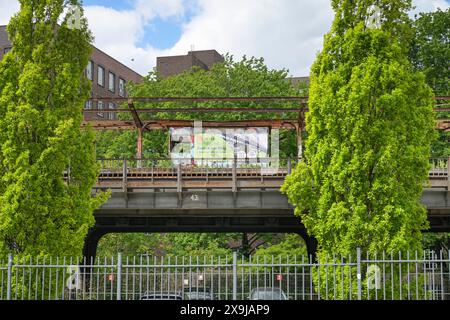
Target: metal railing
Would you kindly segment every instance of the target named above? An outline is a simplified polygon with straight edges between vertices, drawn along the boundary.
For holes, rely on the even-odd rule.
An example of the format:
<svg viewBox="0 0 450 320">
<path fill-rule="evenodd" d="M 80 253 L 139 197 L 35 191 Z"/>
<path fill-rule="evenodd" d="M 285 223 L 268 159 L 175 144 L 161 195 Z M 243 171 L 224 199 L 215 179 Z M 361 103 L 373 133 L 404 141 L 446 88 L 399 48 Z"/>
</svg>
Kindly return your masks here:
<svg viewBox="0 0 450 320">
<path fill-rule="evenodd" d="M 231 189 L 235 191 L 247 188 L 279 188 L 285 178 L 296 164 L 299 159 L 259 158 L 204 158 L 200 159 L 188 158 L 179 158 L 175 159 L 165 158 L 155 158 L 151 159 L 99 159 L 100 173 L 97 185 L 94 189 L 140 189 L 144 188 L 169 189 L 175 189 L 179 192 L 185 189 L 209 188 L 220 189 Z"/>
<path fill-rule="evenodd" d="M 219 300 L 245 300 L 252 299 L 275 300 L 279 299 L 302 300 L 317 300 L 328 299 L 351 300 L 450 300 L 450 265 L 449 252 L 384 253 L 372 255 L 361 255 L 359 248 L 354 256 L 334 257 L 318 262 L 313 262 L 305 256 L 254 256 L 249 258 L 239 257 L 235 252 L 232 256 L 220 257 L 156 257 L 144 255 L 136 257 L 124 257 L 120 254 L 115 258 L 97 258 L 95 262 L 77 259 L 15 259 L 11 256 L 0 264 L 0 300 L 135 300 L 158 299 Z"/>
<path fill-rule="evenodd" d="M 128 181 L 134 181 L 133 188 L 158 186 L 157 187 L 175 188 L 180 190 L 198 185 L 194 183 L 186 184 L 186 181 L 199 181 L 220 180 L 225 187 L 236 190 L 247 187 L 251 188 L 257 186 L 256 180 L 260 180 L 261 187 L 266 187 L 264 181 L 272 181 L 271 187 L 280 187 L 285 176 L 289 174 L 298 162 L 299 158 L 205 158 L 201 159 L 189 158 L 172 159 L 168 158 L 150 158 L 148 159 L 99 159 L 100 168 L 99 183 L 98 188 L 126 188 Z M 423 186 L 435 188 L 450 188 L 450 158 L 430 158 L 430 164 L 429 181 Z M 243 186 L 237 181 L 253 180 L 255 183 L 248 183 Z M 153 184 L 156 180 L 168 182 L 173 181 L 172 185 L 168 183 Z M 103 181 L 115 181 L 118 183 L 101 185 Z"/>
<path fill-rule="evenodd" d="M 289 169 L 289 172 L 298 162 L 300 158 L 277 158 L 273 157 L 243 158 L 168 158 L 152 158 L 132 159 L 110 158 L 103 158 L 97 159 L 102 172 L 111 171 L 120 171 L 125 167 L 127 171 L 134 170 L 148 170 L 153 168 L 166 169 L 171 169 L 175 171 L 178 166 L 182 167 L 183 171 L 209 169 L 231 169 L 235 167 L 242 169 L 258 169 L 272 166 L 276 166 L 282 169 Z M 430 172 L 440 172 L 447 174 L 449 167 L 450 158 L 430 158 Z"/>
</svg>

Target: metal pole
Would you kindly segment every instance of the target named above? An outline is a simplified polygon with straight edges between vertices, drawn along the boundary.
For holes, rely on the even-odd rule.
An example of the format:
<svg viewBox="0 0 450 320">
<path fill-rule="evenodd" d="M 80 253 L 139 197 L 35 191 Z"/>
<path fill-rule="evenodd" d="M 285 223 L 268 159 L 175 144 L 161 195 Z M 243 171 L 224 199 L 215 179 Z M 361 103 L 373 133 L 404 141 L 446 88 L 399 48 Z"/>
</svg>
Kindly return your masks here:
<svg viewBox="0 0 450 320">
<path fill-rule="evenodd" d="M 292 164 L 290 156 L 287 160 L 287 173 L 290 174 L 291 174 L 292 170 Z"/>
<path fill-rule="evenodd" d="M 447 191 L 450 192 L 450 156 L 447 160 Z"/>
<path fill-rule="evenodd" d="M 143 147 L 143 142 L 142 138 L 143 132 L 142 128 L 138 128 L 137 131 L 138 134 L 137 139 L 137 160 L 138 158 L 137 164 L 137 168 L 141 168 L 142 166 L 141 162 L 143 155 L 143 151 L 142 153 Z"/>
<path fill-rule="evenodd" d="M 297 155 L 299 160 L 303 158 L 303 142 L 302 135 L 304 119 L 304 116 L 303 109 L 299 114 L 298 122 L 297 127 L 297 139 L 298 155 Z"/>
<path fill-rule="evenodd" d="M 237 252 L 233 252 L 233 300 L 237 300 L 237 280 L 238 282 L 237 275 Z"/>
<path fill-rule="evenodd" d="M 182 171 L 181 158 L 179 164 L 178 162 L 177 171 L 177 186 L 178 202 L 178 206 L 181 207 L 182 205 Z"/>
<path fill-rule="evenodd" d="M 11 300 L 11 287 L 12 277 L 12 273 L 13 257 L 11 253 L 8 257 L 8 261 L 7 280 L 7 287 L 6 300 Z"/>
<path fill-rule="evenodd" d="M 123 161 L 123 192 L 126 192 L 127 186 L 126 188 L 127 182 L 127 161 L 125 158 Z"/>
<path fill-rule="evenodd" d="M 181 162 L 180 162 L 177 167 L 177 192 L 180 193 L 182 192 L 182 167 Z"/>
<path fill-rule="evenodd" d="M 121 286 L 122 264 L 122 254 L 118 252 L 117 272 L 117 300 L 121 300 Z"/>
<path fill-rule="evenodd" d="M 237 192 L 237 158 L 238 157 L 234 156 L 232 164 L 232 191 L 233 193 Z"/>
<path fill-rule="evenodd" d="M 357 299 L 360 300 L 361 300 L 362 296 L 361 287 L 361 249 L 359 248 L 357 248 Z"/>
</svg>

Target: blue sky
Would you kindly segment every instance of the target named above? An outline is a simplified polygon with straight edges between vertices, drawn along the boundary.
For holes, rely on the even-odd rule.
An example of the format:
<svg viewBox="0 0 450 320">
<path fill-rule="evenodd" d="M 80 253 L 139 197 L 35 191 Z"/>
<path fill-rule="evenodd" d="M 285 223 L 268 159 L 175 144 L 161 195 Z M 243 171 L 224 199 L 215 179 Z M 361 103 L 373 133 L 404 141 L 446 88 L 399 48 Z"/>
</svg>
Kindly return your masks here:
<svg viewBox="0 0 450 320">
<path fill-rule="evenodd" d="M 332 0 L 84 0 L 85 14 L 95 38 L 95 45 L 131 68 L 144 75 L 153 69 L 156 63 L 156 57 L 161 56 L 186 54 L 193 47 L 197 50 L 216 49 L 220 54 L 231 53 L 238 59 L 244 55 L 264 58 L 267 65 L 271 68 L 279 69 L 286 68 L 291 76 L 306 76 L 318 52 L 322 47 L 324 34 L 328 32 L 334 15 L 330 4 Z M 449 7 L 450 0 L 413 0 L 413 5 L 417 6 L 416 12 L 429 12 L 440 8 L 444 10 Z M 0 0 L 0 24 L 6 24 L 10 18 L 19 8 L 18 0 Z"/>
<path fill-rule="evenodd" d="M 152 46 L 159 49 L 168 49 L 172 47 L 180 38 L 182 34 L 182 27 L 181 25 L 182 21 L 178 18 L 169 18 L 163 19 L 157 16 L 145 29 L 145 34 L 137 44 L 137 45 L 142 47 L 148 45 Z"/>
<path fill-rule="evenodd" d="M 83 3 L 85 6 L 94 5 L 98 5 L 106 7 L 111 7 L 118 10 L 131 9 L 133 8 L 133 2 L 128 0 L 84 0 Z"/>
</svg>

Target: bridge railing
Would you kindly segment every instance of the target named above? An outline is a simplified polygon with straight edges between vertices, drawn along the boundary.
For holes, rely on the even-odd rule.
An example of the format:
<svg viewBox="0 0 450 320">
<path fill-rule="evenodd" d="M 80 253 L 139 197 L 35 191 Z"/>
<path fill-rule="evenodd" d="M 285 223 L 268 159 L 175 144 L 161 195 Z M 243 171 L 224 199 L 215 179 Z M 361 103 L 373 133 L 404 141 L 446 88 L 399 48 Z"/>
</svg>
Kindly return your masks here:
<svg viewBox="0 0 450 320">
<path fill-rule="evenodd" d="M 286 168 L 290 165 L 294 165 L 300 160 L 297 158 L 283 158 L 269 157 L 247 158 L 187 158 L 171 158 L 160 158 L 125 159 L 115 158 L 100 158 L 98 161 L 102 169 L 121 169 L 125 164 L 127 168 L 135 169 L 156 167 L 165 168 L 177 167 L 179 164 L 183 167 L 198 168 L 231 168 L 235 165 L 240 168 L 255 168 L 275 166 Z"/>
<path fill-rule="evenodd" d="M 299 160 L 299 158 L 281 158 L 269 157 L 247 158 L 188 158 L 174 158 L 162 157 L 158 158 L 147 158 L 137 159 L 133 158 L 129 159 L 115 158 L 100 158 L 98 161 L 102 169 L 121 169 L 125 165 L 129 168 L 146 168 L 157 167 L 166 168 L 175 167 L 180 164 L 184 167 L 189 167 L 232 168 L 234 163 L 236 163 L 237 167 L 253 167 L 257 168 L 262 167 L 267 167 L 273 165 L 278 165 L 281 167 L 286 168 L 290 165 L 294 166 Z M 448 168 L 450 157 L 440 157 L 438 158 L 430 158 L 430 162 L 431 170 L 444 170 Z"/>
<path fill-rule="evenodd" d="M 100 174 L 104 177 L 109 175 L 113 176 L 122 175 L 143 175 L 152 177 L 154 175 L 179 175 L 177 174 L 187 175 L 232 175 L 235 170 L 238 174 L 284 176 L 290 173 L 299 160 L 294 158 L 282 158 L 284 159 L 264 157 L 266 158 L 203 158 L 199 159 L 191 158 L 159 158 L 137 159 L 98 159 L 101 169 Z"/>
<path fill-rule="evenodd" d="M 198 181 L 216 180 L 216 185 L 210 187 L 219 187 L 217 180 L 221 180 L 221 186 L 237 191 L 241 186 L 249 188 L 258 187 L 273 187 L 280 186 L 285 176 L 289 175 L 300 159 L 294 158 L 278 158 L 263 157 L 259 158 L 155 158 L 133 159 L 98 159 L 101 168 L 99 180 L 105 182 L 103 187 L 120 188 L 126 188 L 129 181 L 134 180 L 140 180 L 133 184 L 137 187 L 144 187 L 144 181 L 150 182 L 145 185 L 152 187 L 154 180 L 165 180 L 164 186 L 168 188 L 176 188 L 181 190 L 188 185 L 199 186 Z M 450 158 L 430 158 L 429 182 L 424 185 L 428 187 L 437 188 L 450 188 Z M 105 183 L 106 181 L 116 181 L 115 186 Z M 263 182 L 273 180 L 268 185 Z M 279 179 L 277 183 L 274 179 Z M 260 184 L 255 180 L 260 180 Z M 121 185 L 117 184 L 121 181 Z M 162 186 L 161 182 L 158 186 Z"/>
<path fill-rule="evenodd" d="M 437 171 L 441 170 L 444 171 L 447 169 L 448 169 L 449 160 L 450 158 L 447 158 L 441 157 L 439 158 L 430 158 L 430 160 L 431 170 L 435 170 Z"/>
</svg>

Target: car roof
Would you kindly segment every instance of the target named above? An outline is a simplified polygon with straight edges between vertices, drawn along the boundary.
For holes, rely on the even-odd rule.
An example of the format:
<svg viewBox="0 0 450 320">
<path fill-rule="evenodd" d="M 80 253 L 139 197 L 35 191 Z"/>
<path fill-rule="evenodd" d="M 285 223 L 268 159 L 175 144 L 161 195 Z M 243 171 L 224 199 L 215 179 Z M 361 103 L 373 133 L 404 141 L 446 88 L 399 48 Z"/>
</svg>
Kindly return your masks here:
<svg viewBox="0 0 450 320">
<path fill-rule="evenodd" d="M 283 292 L 284 291 L 280 288 L 274 287 L 258 287 L 260 288 L 255 288 L 251 291 L 279 291 Z"/>
<path fill-rule="evenodd" d="M 181 293 L 168 293 L 166 292 L 167 293 L 162 292 L 164 293 L 158 292 L 145 292 L 145 293 L 141 295 L 144 296 L 180 296 L 183 294 Z"/>
</svg>

